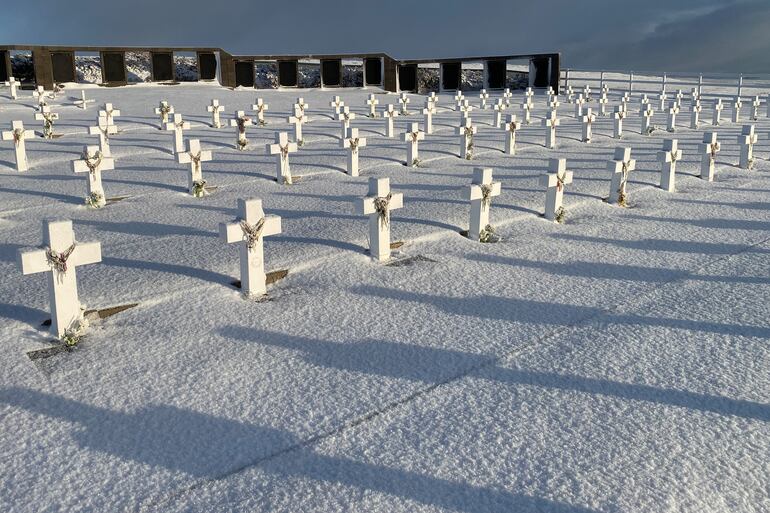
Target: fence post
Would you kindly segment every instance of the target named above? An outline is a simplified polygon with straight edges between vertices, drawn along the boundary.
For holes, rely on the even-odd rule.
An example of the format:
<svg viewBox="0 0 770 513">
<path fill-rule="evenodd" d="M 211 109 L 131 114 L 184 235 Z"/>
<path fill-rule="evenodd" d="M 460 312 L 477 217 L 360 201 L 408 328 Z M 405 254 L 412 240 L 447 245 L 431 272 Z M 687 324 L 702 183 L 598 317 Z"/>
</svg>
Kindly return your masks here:
<svg viewBox="0 0 770 513">
<path fill-rule="evenodd" d="M 743 76 L 742 73 L 741 73 L 738 80 L 738 87 L 737 96 L 740 97 L 742 93 L 743 80 Z"/>
<path fill-rule="evenodd" d="M 629 93 L 630 95 L 633 91 L 633 84 L 634 74 L 632 70 L 630 73 L 629 71 Z"/>
</svg>

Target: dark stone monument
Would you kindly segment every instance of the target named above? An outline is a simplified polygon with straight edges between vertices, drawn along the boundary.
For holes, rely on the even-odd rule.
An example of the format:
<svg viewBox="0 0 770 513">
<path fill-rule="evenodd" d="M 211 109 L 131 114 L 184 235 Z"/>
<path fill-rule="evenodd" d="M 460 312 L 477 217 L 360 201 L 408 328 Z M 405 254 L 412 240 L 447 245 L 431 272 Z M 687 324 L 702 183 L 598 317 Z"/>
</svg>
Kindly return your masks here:
<svg viewBox="0 0 770 513">
<path fill-rule="evenodd" d="M 506 87 L 507 67 L 507 62 L 505 59 L 487 60 L 487 87 L 490 89 L 502 89 Z"/>
<path fill-rule="evenodd" d="M 201 80 L 215 80 L 217 76 L 217 62 L 215 54 L 212 52 L 198 52 L 199 78 Z"/>
<path fill-rule="evenodd" d="M 3 49 L 0 53 L 0 81 L 7 81 L 10 76 L 10 71 L 8 68 L 8 52 Z"/>
<path fill-rule="evenodd" d="M 531 71 L 534 75 L 531 81 L 533 87 L 540 88 L 545 88 L 549 86 L 549 75 L 550 61 L 548 57 L 537 57 L 531 59 Z"/>
<path fill-rule="evenodd" d="M 460 88 L 461 72 L 461 63 L 459 62 L 441 63 L 441 79 L 442 81 L 441 86 L 443 90 L 456 90 Z"/>
<path fill-rule="evenodd" d="M 382 85 L 382 62 L 380 58 L 364 58 L 365 77 L 366 85 Z"/>
<path fill-rule="evenodd" d="M 254 87 L 255 83 L 255 76 L 254 61 L 235 61 L 235 86 Z"/>
<path fill-rule="evenodd" d="M 417 64 L 407 64 L 398 66 L 399 89 L 403 91 L 417 91 Z"/>
<path fill-rule="evenodd" d="M 284 87 L 296 87 L 298 83 L 298 62 L 295 60 L 284 60 L 282 61 L 278 61 L 278 78 L 279 86 Z"/>
<path fill-rule="evenodd" d="M 127 75 L 125 65 L 124 52 L 102 52 L 101 56 L 103 77 L 104 81 L 109 84 L 127 84 Z"/>
<path fill-rule="evenodd" d="M 51 52 L 51 59 L 53 79 L 54 83 L 71 82 L 77 82 L 76 76 L 74 56 L 74 52 L 68 51 L 63 51 L 61 52 Z"/>
<path fill-rule="evenodd" d="M 342 85 L 342 64 L 340 59 L 321 60 L 321 76 L 322 86 L 331 87 L 338 87 Z"/>
<path fill-rule="evenodd" d="M 152 81 L 173 81 L 175 78 L 173 58 L 173 54 L 170 52 L 152 52 L 151 57 Z"/>
</svg>

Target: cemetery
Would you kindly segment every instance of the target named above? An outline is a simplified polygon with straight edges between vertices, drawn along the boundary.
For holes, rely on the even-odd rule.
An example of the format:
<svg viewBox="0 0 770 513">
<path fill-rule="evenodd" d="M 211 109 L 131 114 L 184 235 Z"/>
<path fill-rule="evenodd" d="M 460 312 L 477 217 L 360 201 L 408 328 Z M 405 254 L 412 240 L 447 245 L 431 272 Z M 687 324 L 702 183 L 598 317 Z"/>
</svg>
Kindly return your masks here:
<svg viewBox="0 0 770 513">
<path fill-rule="evenodd" d="M 678 511 L 759 512 L 769 508 L 767 456 L 770 452 L 770 272 L 770 85 L 752 86 L 750 81 L 710 83 L 702 77 L 566 70 L 559 53 L 400 60 L 386 54 L 236 55 L 219 48 L 0 46 L 0 316 L 3 350 L 0 393 L 1 511 L 519 511 L 568 513 Z"/>
</svg>

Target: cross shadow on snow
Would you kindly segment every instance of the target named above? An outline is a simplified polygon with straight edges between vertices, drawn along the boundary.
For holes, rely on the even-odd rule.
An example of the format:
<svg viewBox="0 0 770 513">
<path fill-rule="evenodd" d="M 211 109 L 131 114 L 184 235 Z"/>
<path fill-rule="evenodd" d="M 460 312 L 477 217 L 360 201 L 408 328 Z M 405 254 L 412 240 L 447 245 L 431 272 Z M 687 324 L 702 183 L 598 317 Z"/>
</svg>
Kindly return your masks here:
<svg viewBox="0 0 770 513">
<path fill-rule="evenodd" d="M 741 244 L 720 243 L 657 239 L 622 240 L 598 237 L 558 233 L 552 233 L 551 237 L 579 242 L 585 242 L 601 244 L 607 244 L 627 249 L 647 251 L 659 251 L 681 253 L 732 255 L 749 250 L 760 253 L 770 253 L 770 251 Z"/>
<path fill-rule="evenodd" d="M 410 471 L 319 454 L 292 434 L 278 429 L 249 424 L 167 405 L 150 405 L 132 412 L 118 412 L 54 395 L 21 388 L 8 388 L 0 391 L 0 403 L 78 425 L 67 434 L 84 449 L 109 454 L 121 459 L 181 472 L 202 480 L 197 486 L 204 486 L 208 480 L 221 480 L 249 467 L 257 467 L 278 477 L 308 479 L 332 486 L 344 485 L 370 491 L 377 491 L 424 504 L 465 512 L 496 511 L 571 513 L 596 513 L 594 510 L 541 498 L 478 486 L 460 481 L 452 481 Z"/>
</svg>

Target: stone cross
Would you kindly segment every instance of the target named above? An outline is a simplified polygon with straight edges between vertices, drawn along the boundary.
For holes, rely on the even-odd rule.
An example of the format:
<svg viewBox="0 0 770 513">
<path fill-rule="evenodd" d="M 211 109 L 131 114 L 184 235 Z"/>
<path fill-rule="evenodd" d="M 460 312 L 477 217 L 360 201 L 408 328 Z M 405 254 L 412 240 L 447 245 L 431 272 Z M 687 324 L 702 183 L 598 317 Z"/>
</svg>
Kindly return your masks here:
<svg viewBox="0 0 770 513">
<path fill-rule="evenodd" d="M 751 170 L 754 166 L 753 146 L 758 140 L 754 125 L 743 125 L 741 134 L 737 139 L 740 146 L 740 153 L 739 168 Z"/>
<path fill-rule="evenodd" d="M 303 146 L 304 142 L 302 129 L 302 125 L 308 121 L 308 117 L 304 115 L 304 111 L 295 105 L 294 115 L 288 117 L 288 123 L 293 124 L 295 129 L 295 140 L 299 146 Z"/>
<path fill-rule="evenodd" d="M 526 101 L 521 104 L 521 108 L 523 112 L 525 125 L 526 124 L 530 124 L 531 122 L 531 110 L 534 106 L 528 101 Z"/>
<path fill-rule="evenodd" d="M 698 89 L 699 88 L 692 88 L 691 93 L 691 100 L 693 103 L 697 101 L 700 101 L 700 93 Z"/>
<path fill-rule="evenodd" d="M 511 98 L 513 97 L 513 93 L 510 90 L 510 88 L 505 88 L 502 97 L 506 106 L 510 106 Z"/>
<path fill-rule="evenodd" d="M 28 138 L 34 138 L 34 131 L 25 129 L 22 121 L 18 120 L 12 122 L 10 131 L 2 131 L 2 141 L 10 140 L 14 141 L 15 157 L 17 171 L 22 172 L 28 170 L 28 163 L 26 153 L 26 149 L 25 140 Z"/>
<path fill-rule="evenodd" d="M 691 105 L 690 128 L 697 131 L 699 124 L 699 119 L 700 113 L 702 109 L 701 105 L 700 100 L 694 100 Z"/>
<path fill-rule="evenodd" d="M 248 144 L 248 140 L 246 136 L 246 127 L 254 124 L 251 119 L 252 118 L 247 117 L 243 111 L 237 111 L 234 118 L 230 120 L 230 127 L 237 127 L 237 134 L 236 147 L 240 150 L 244 150 Z"/>
<path fill-rule="evenodd" d="M 89 135 L 95 135 L 99 136 L 99 146 L 101 153 L 104 157 L 112 157 L 111 152 L 109 139 L 110 135 L 115 135 L 118 131 L 117 126 L 108 124 L 106 116 L 99 116 L 97 120 L 97 125 L 89 127 Z"/>
<path fill-rule="evenodd" d="M 389 178 L 380 178 L 370 177 L 369 182 L 369 193 L 358 205 L 358 210 L 361 215 L 367 215 L 369 219 L 369 253 L 375 260 L 384 261 L 389 259 L 391 254 L 390 243 L 390 214 L 392 210 L 403 208 L 403 193 L 391 193 Z"/>
<path fill-rule="evenodd" d="M 566 169 L 566 159 L 563 158 L 559 159 L 550 159 L 549 164 L 549 173 L 540 177 L 540 185 L 546 187 L 546 198 L 544 215 L 547 220 L 554 221 L 563 216 L 563 202 L 564 186 L 572 183 L 573 179 L 573 172 Z"/>
<path fill-rule="evenodd" d="M 335 114 L 335 115 L 339 115 L 340 113 L 341 108 L 345 106 L 345 103 L 341 99 L 339 96 L 334 96 L 332 100 L 330 102 L 330 107 L 334 108 Z"/>
<path fill-rule="evenodd" d="M 621 105 L 614 107 L 613 118 L 613 137 L 617 139 L 622 138 L 623 132 L 623 121 L 627 116 L 627 112 Z"/>
<path fill-rule="evenodd" d="M 663 151 L 659 152 L 659 159 L 662 164 L 660 187 L 669 192 L 675 192 L 675 182 L 676 164 L 682 157 L 682 152 L 678 147 L 678 141 L 674 139 L 663 140 Z"/>
<path fill-rule="evenodd" d="M 487 108 L 487 103 L 489 96 L 488 92 L 484 89 L 483 88 L 480 92 L 479 96 L 480 100 L 480 109 L 482 110 L 486 110 Z"/>
<path fill-rule="evenodd" d="M 32 96 L 38 99 L 38 110 L 42 110 L 42 107 L 47 106 L 46 99 L 49 95 L 45 90 L 43 86 L 40 85 L 33 91 Z"/>
<path fill-rule="evenodd" d="M 609 95 L 610 89 L 608 85 L 607 84 L 603 84 L 601 87 L 601 91 L 602 95 L 607 96 Z"/>
<path fill-rule="evenodd" d="M 492 172 L 492 168 L 474 168 L 472 183 L 466 191 L 466 199 L 471 202 L 470 217 L 470 222 L 468 236 L 471 240 L 480 241 L 481 233 L 489 224 L 491 202 L 492 198 L 501 195 L 501 182 L 493 182 Z"/>
<path fill-rule="evenodd" d="M 736 97 L 732 105 L 733 109 L 732 114 L 732 123 L 740 123 L 740 113 L 742 106 L 742 100 L 740 97 Z"/>
<path fill-rule="evenodd" d="M 620 101 L 620 105 L 623 111 L 627 114 L 629 109 L 628 110 L 628 105 L 630 102 L 631 98 L 629 93 L 625 92 L 621 98 Z"/>
<path fill-rule="evenodd" d="M 640 110 L 638 111 L 640 112 L 644 111 L 646 108 L 646 106 L 650 104 L 650 102 L 647 94 L 643 94 L 640 98 L 639 105 Z"/>
<path fill-rule="evenodd" d="M 582 118 L 583 114 L 583 110 L 585 103 L 585 99 L 581 92 L 581 95 L 580 93 L 575 101 L 575 118 L 578 119 Z"/>
<path fill-rule="evenodd" d="M 605 117 L 607 116 L 607 112 L 606 108 L 609 102 L 609 99 L 605 93 L 603 92 L 600 97 L 598 101 L 599 105 L 599 112 L 600 116 Z"/>
<path fill-rule="evenodd" d="M 368 100 L 367 98 L 366 103 L 369 107 L 369 117 L 373 118 L 377 116 L 376 108 L 379 103 L 379 101 L 374 94 L 370 94 Z"/>
<path fill-rule="evenodd" d="M 219 239 L 226 243 L 239 243 L 241 292 L 247 299 L 266 295 L 266 275 L 264 267 L 264 249 L 263 245 L 264 237 L 281 234 L 281 217 L 273 215 L 266 216 L 262 206 L 262 199 L 238 199 L 238 218 L 235 222 L 219 224 Z"/>
<path fill-rule="evenodd" d="M 463 122 L 465 118 L 470 117 L 471 112 L 473 111 L 473 107 L 470 105 L 468 100 L 463 100 L 461 105 L 459 106 L 459 110 L 461 114 L 460 119 L 461 122 Z"/>
<path fill-rule="evenodd" d="M 439 99 L 435 92 L 431 92 L 426 99 L 428 101 L 432 103 L 434 110 L 436 110 L 438 105 Z"/>
<path fill-rule="evenodd" d="M 640 135 L 651 135 L 653 130 L 652 125 L 652 121 L 654 114 L 653 108 L 651 104 L 647 104 L 645 108 L 640 111 L 641 120 L 641 124 Z"/>
<path fill-rule="evenodd" d="M 264 118 L 265 112 L 269 110 L 269 105 L 264 102 L 262 98 L 257 98 L 256 103 L 252 105 L 252 110 L 254 110 L 256 114 L 257 119 L 257 123 L 260 127 L 266 125 L 265 116 Z"/>
<path fill-rule="evenodd" d="M 418 166 L 420 162 L 418 156 L 418 147 L 419 141 L 425 139 L 425 133 L 419 129 L 419 123 L 412 123 L 409 130 L 404 133 L 404 139 L 407 144 L 407 158 L 406 165 L 414 167 Z"/>
<path fill-rule="evenodd" d="M 191 139 L 187 141 L 187 151 L 177 154 L 177 161 L 181 164 L 190 164 L 190 173 L 188 176 L 188 189 L 191 195 L 197 197 L 201 197 L 207 194 L 205 187 L 206 182 L 203 178 L 202 171 L 202 162 L 207 162 L 212 160 L 212 151 L 201 151 L 200 141 L 197 139 Z"/>
<path fill-rule="evenodd" d="M 81 160 L 75 160 L 72 164 L 73 172 L 78 173 L 88 173 L 88 185 L 87 189 L 88 195 L 86 199 L 87 204 L 94 208 L 100 208 L 106 205 L 106 199 L 104 190 L 102 184 L 101 175 L 102 171 L 110 170 L 114 170 L 114 160 L 101 154 L 98 146 L 84 146 Z"/>
<path fill-rule="evenodd" d="M 174 154 L 182 153 L 184 150 L 183 131 L 190 129 L 190 123 L 183 120 L 182 115 L 176 112 L 173 116 L 173 121 L 166 124 L 166 131 L 172 131 L 174 138 L 174 144 L 172 152 Z"/>
<path fill-rule="evenodd" d="M 590 143 L 592 138 L 592 126 L 596 119 L 596 116 L 592 112 L 592 108 L 587 108 L 584 113 L 581 119 L 582 125 L 582 138 L 583 142 Z"/>
<path fill-rule="evenodd" d="M 430 99 L 426 99 L 425 108 L 421 111 L 424 115 L 425 126 L 425 130 L 426 134 L 432 134 L 433 132 L 432 116 L 436 112 L 434 103 L 431 102 Z"/>
<path fill-rule="evenodd" d="M 713 126 L 719 126 L 721 122 L 721 115 L 723 108 L 724 110 L 724 105 L 721 98 L 720 98 L 715 101 L 713 111 Z"/>
<path fill-rule="evenodd" d="M 76 100 L 75 100 L 74 104 L 79 107 L 79 108 L 84 110 L 87 109 L 88 103 L 92 103 L 96 101 L 92 99 L 87 99 L 85 94 L 85 90 L 81 90 L 81 98 Z"/>
<path fill-rule="evenodd" d="M 359 148 L 366 146 L 367 142 L 366 138 L 359 137 L 359 133 L 357 128 L 351 128 L 347 138 L 342 139 L 341 144 L 341 148 L 349 148 L 347 164 L 347 173 L 351 176 L 359 176 Z"/>
<path fill-rule="evenodd" d="M 676 117 L 680 110 L 679 104 L 675 101 L 671 103 L 671 104 L 668 110 L 667 127 L 667 131 L 672 132 L 676 132 Z"/>
<path fill-rule="evenodd" d="M 400 114 L 394 108 L 393 104 L 388 104 L 387 109 L 383 112 L 383 116 L 386 122 L 386 137 L 390 138 L 394 137 L 394 118 Z"/>
<path fill-rule="evenodd" d="M 464 95 L 463 95 L 462 91 L 458 90 L 457 90 L 456 94 L 454 97 L 455 102 L 458 109 L 462 106 L 465 99 Z"/>
<path fill-rule="evenodd" d="M 559 106 L 560 106 L 560 102 L 558 100 L 558 96 L 553 95 L 555 96 L 552 96 L 552 100 L 548 103 L 547 107 L 548 106 L 550 110 L 555 112 L 557 111 Z"/>
<path fill-rule="evenodd" d="M 75 239 L 71 220 L 45 220 L 43 224 L 43 249 L 20 251 L 18 255 L 18 263 L 23 275 L 45 272 L 49 272 L 48 278 L 49 302 L 52 317 L 51 330 L 57 337 L 62 337 L 69 329 L 76 329 L 83 318 L 83 312 L 78 298 L 76 272 L 78 266 L 101 262 L 101 247 L 99 242 L 77 243 Z"/>
<path fill-rule="evenodd" d="M 471 118 L 466 118 L 460 126 L 456 128 L 456 132 L 460 137 L 460 142 L 461 146 L 460 153 L 460 157 L 467 160 L 471 160 L 473 158 L 474 146 L 474 136 L 477 132 L 477 127 L 472 124 Z"/>
<path fill-rule="evenodd" d="M 293 183 L 290 169 L 289 158 L 290 153 L 298 152 L 298 147 L 296 143 L 289 142 L 287 132 L 275 132 L 274 144 L 266 144 L 268 153 L 272 155 L 277 155 L 277 159 L 276 170 L 277 176 L 276 180 L 280 183 L 291 185 Z"/>
<path fill-rule="evenodd" d="M 303 97 L 298 97 L 294 106 L 295 112 L 298 108 L 304 116 L 306 110 L 309 108 L 309 104 L 305 102 Z M 308 121 L 309 123 L 309 119 L 308 117 Z"/>
<path fill-rule="evenodd" d="M 99 112 L 99 115 L 105 115 L 107 119 L 108 124 L 112 125 L 116 124 L 115 123 L 114 117 L 120 117 L 121 111 L 114 108 L 112 103 L 105 103 L 103 107 Z"/>
<path fill-rule="evenodd" d="M 401 105 L 401 109 L 400 113 L 403 115 L 409 115 L 409 112 L 407 106 L 410 102 L 410 100 L 407 95 L 406 93 L 401 93 L 400 98 L 399 96 L 398 100 Z"/>
<path fill-rule="evenodd" d="M 53 129 L 54 121 L 59 119 L 59 115 L 52 112 L 49 106 L 43 105 L 41 108 L 40 112 L 35 114 L 35 119 L 39 121 L 43 121 L 43 134 L 44 138 L 48 139 L 53 138 Z"/>
<path fill-rule="evenodd" d="M 549 103 L 553 101 L 558 99 L 558 95 L 555 94 L 553 88 L 550 86 L 548 86 L 544 93 L 546 97 L 546 103 Z"/>
<path fill-rule="evenodd" d="M 494 113 L 493 122 L 493 126 L 498 129 L 502 123 L 502 115 L 506 107 L 503 99 L 499 98 L 496 102 L 493 107 Z"/>
<path fill-rule="evenodd" d="M 556 128 L 560 125 L 560 121 L 555 110 L 551 110 L 548 116 L 543 121 L 543 125 L 546 129 L 545 146 L 552 149 L 556 147 Z"/>
<path fill-rule="evenodd" d="M 345 106 L 339 114 L 338 113 L 338 118 L 341 123 L 341 138 L 343 139 L 347 137 L 348 131 L 350 127 L 350 121 L 356 118 L 355 113 L 350 113 L 349 107 Z"/>
<path fill-rule="evenodd" d="M 507 132 L 505 142 L 505 152 L 511 155 L 515 155 L 516 133 L 521 127 L 521 123 L 517 119 L 515 115 L 508 115 L 505 126 L 505 131 Z"/>
<path fill-rule="evenodd" d="M 566 90 L 566 96 L 569 104 L 570 103 L 574 103 L 574 91 L 571 85 L 569 85 Z"/>
<path fill-rule="evenodd" d="M 675 95 L 675 100 L 677 105 L 681 110 L 681 106 L 684 96 L 683 92 L 680 88 Z"/>
<path fill-rule="evenodd" d="M 761 106 L 761 100 L 760 96 L 755 96 L 752 101 L 751 105 L 752 107 L 751 116 L 751 120 L 756 121 L 758 120 L 759 114 L 759 110 Z"/>
<path fill-rule="evenodd" d="M 626 190 L 630 171 L 635 170 L 636 160 L 631 159 L 631 147 L 616 147 L 614 155 L 614 159 L 608 163 L 608 170 L 611 174 L 611 180 L 608 203 L 626 207 L 627 190 Z"/>
<path fill-rule="evenodd" d="M 666 91 L 660 91 L 662 92 L 658 94 L 658 98 L 660 107 L 659 110 L 663 112 L 666 108 L 666 100 L 668 99 L 668 95 L 664 92 Z"/>
<path fill-rule="evenodd" d="M 721 151 L 721 146 L 717 139 L 717 132 L 705 132 L 703 135 L 703 143 L 701 146 L 702 161 L 701 159 L 701 173 L 700 177 L 705 180 L 712 182 L 714 178 L 715 164 L 716 155 Z"/>
<path fill-rule="evenodd" d="M 583 95 L 586 101 L 591 101 L 591 90 L 590 85 L 586 84 L 583 89 Z"/>
<path fill-rule="evenodd" d="M 4 85 L 10 88 L 10 95 L 12 99 L 16 100 L 18 96 L 17 93 L 17 88 L 21 84 L 15 78 L 11 76 L 8 80 L 4 82 Z"/>
<path fill-rule="evenodd" d="M 207 108 L 207 112 L 211 113 L 212 117 L 212 127 L 217 128 L 221 128 L 220 113 L 224 110 L 224 106 L 220 105 L 219 100 L 217 99 L 212 99 L 210 104 Z"/>
<path fill-rule="evenodd" d="M 168 122 L 168 118 L 169 114 L 174 114 L 174 107 L 164 100 L 159 102 L 159 106 L 154 109 L 155 114 L 159 115 L 160 123 L 160 129 L 163 130 Z"/>
<path fill-rule="evenodd" d="M 529 103 L 533 103 L 534 101 L 534 92 L 532 88 L 531 87 L 527 87 L 524 94 L 525 96 L 525 101 Z"/>
</svg>

